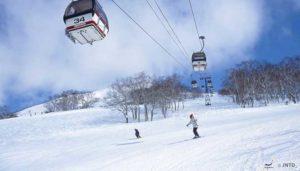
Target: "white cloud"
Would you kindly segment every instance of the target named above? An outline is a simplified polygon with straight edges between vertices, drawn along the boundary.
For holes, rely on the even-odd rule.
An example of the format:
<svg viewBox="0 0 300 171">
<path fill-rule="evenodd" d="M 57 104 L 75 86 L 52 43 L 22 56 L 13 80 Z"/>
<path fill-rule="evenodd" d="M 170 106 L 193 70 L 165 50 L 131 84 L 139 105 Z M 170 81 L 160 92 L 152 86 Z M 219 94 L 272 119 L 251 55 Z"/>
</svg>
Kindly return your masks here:
<svg viewBox="0 0 300 171">
<path fill-rule="evenodd" d="M 110 2 L 104 1 L 103 7 L 108 16 L 111 30 L 107 38 L 101 42 L 97 42 L 92 46 L 86 45 L 82 46 L 78 44 L 74 45 L 64 36 L 64 24 L 61 18 L 68 1 L 54 0 L 50 1 L 32 0 L 18 0 L 12 1 L 6 0 L 5 4 L 9 13 L 9 40 L 0 43 L 3 47 L 0 52 L 0 98 L 6 88 L 20 93 L 37 89 L 44 89 L 56 91 L 69 88 L 86 89 L 95 89 L 104 87 L 117 77 L 127 76 L 143 70 L 156 74 L 163 74 L 181 70 L 180 66 L 167 55 L 121 13 L 119 9 Z M 194 7 L 201 32 L 207 36 L 207 52 L 211 68 L 222 67 L 234 59 L 236 62 L 244 57 L 258 39 L 262 27 L 263 8 L 260 0 L 213 0 L 205 0 L 199 1 L 193 0 Z M 159 0 L 168 17 L 189 53 L 199 49 L 193 22 L 187 1 L 163 1 Z M 144 1 L 136 0 L 119 1 L 118 2 L 125 8 L 148 30 L 183 63 L 189 64 L 189 59 L 183 57 L 176 47 L 171 43 L 169 38 Z M 11 79 L 15 80 L 8 86 Z"/>
<path fill-rule="evenodd" d="M 16 74 L 16 70 L 14 69 L 14 65 L 12 61 L 8 58 L 7 57 L 12 55 L 4 48 L 6 47 L 1 46 L 1 43 L 0 46 L 0 105 L 3 105 L 3 101 L 5 100 L 5 90 L 7 90 L 11 83 L 12 84 L 14 81 L 12 77 L 11 79 L 11 76 Z"/>
</svg>

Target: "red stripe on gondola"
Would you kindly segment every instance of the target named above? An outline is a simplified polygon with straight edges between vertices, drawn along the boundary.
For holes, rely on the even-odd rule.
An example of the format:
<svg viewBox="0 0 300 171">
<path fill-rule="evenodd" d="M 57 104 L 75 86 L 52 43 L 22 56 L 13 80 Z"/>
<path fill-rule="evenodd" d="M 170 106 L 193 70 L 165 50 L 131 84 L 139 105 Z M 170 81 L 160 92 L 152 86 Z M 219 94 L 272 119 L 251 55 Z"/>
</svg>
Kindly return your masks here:
<svg viewBox="0 0 300 171">
<path fill-rule="evenodd" d="M 104 37 L 106 36 L 104 32 L 105 31 L 102 31 L 100 27 L 97 25 L 95 21 L 88 21 L 83 25 L 81 25 L 77 27 L 75 26 L 70 26 L 65 29 L 69 32 L 72 31 L 74 31 L 75 30 L 84 28 L 89 26 L 92 25 L 98 30 L 103 37 Z"/>
</svg>

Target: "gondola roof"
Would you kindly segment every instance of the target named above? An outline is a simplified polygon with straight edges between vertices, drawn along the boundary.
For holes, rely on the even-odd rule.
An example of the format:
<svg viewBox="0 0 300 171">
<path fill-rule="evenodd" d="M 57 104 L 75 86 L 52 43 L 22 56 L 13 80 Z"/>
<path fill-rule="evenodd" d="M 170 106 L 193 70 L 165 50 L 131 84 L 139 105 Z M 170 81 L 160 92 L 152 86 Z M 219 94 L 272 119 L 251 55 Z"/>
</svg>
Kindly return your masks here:
<svg viewBox="0 0 300 171">
<path fill-rule="evenodd" d="M 94 13 L 98 11 L 99 11 L 100 15 L 102 15 L 102 16 L 106 21 L 107 23 L 107 17 L 103 10 L 101 5 L 99 4 L 97 0 L 75 0 L 77 1 L 72 1 L 68 6 L 65 11 L 64 17 L 63 18 L 65 23 L 66 21 L 66 20 L 71 18 L 89 13 L 95 14 Z"/>
</svg>

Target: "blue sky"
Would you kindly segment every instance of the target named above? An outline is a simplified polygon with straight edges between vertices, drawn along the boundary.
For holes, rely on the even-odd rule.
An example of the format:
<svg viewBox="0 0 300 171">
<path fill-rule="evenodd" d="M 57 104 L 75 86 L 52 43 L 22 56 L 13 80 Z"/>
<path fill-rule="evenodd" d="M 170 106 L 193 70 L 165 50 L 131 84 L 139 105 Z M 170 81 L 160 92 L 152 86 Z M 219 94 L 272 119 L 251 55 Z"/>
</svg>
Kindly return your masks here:
<svg viewBox="0 0 300 171">
<path fill-rule="evenodd" d="M 103 7 L 108 16 L 111 29 L 109 35 L 106 39 L 91 46 L 73 45 L 64 35 L 64 24 L 62 20 L 64 9 L 69 2 L 60 0 L 46 1 L 29 0 L 26 4 L 21 0 L 12 1 L 8 0 L 1 0 L 0 5 L 0 53 L 0 104 L 6 104 L 15 110 L 44 101 L 52 94 L 68 89 L 89 90 L 95 90 L 107 87 L 114 79 L 131 75 L 140 71 L 145 71 L 154 75 L 164 75 L 176 72 L 184 72 L 183 68 L 179 66 L 151 41 L 112 4 L 108 1 L 104 1 Z M 230 0 L 226 1 L 218 0 L 205 0 L 199 1 L 193 0 L 195 11 L 200 31 L 206 36 L 209 71 L 213 76 L 216 87 L 220 86 L 224 71 L 240 61 L 251 59 L 265 60 L 271 62 L 278 62 L 286 56 L 300 55 L 300 1 L 296 0 Z M 181 0 L 158 0 L 174 28 L 189 53 L 198 50 L 198 45 L 191 15 L 187 1 Z M 126 9 L 155 37 L 173 54 L 185 65 L 189 67 L 189 59 L 183 57 L 178 49 L 172 43 L 170 39 L 144 1 L 136 0 L 118 1 Z"/>
<path fill-rule="evenodd" d="M 276 0 L 278 1 L 274 1 L 274 4 L 270 4 L 271 6 L 269 16 L 267 16 L 271 18 L 270 24 L 263 33 L 259 41 L 254 48 L 254 52 L 255 58 L 272 62 L 279 62 L 283 57 L 291 56 L 300 55 L 300 7 L 292 3 L 287 3 L 287 1 L 280 1 Z M 300 1 L 297 2 L 300 4 Z"/>
</svg>

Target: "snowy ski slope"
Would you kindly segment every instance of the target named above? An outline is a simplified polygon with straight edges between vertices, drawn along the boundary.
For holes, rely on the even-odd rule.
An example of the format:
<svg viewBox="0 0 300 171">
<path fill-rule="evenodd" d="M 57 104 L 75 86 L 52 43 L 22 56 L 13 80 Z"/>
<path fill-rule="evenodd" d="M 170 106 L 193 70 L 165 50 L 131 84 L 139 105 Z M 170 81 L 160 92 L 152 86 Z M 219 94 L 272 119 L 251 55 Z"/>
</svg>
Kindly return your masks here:
<svg viewBox="0 0 300 171">
<path fill-rule="evenodd" d="M 114 171 L 121 170 L 205 170 L 265 170 L 264 165 L 272 162 L 273 170 L 299 170 L 300 166 L 300 105 L 279 105 L 264 107 L 242 109 L 228 102 L 223 97 L 213 97 L 214 106 L 208 108 L 203 106 L 203 100 L 196 100 L 188 102 L 184 111 L 168 115 L 168 119 L 158 119 L 152 122 L 124 124 L 121 115 L 106 109 L 97 108 L 30 117 L 23 117 L 0 121 L 0 171 L 29 171 L 66 170 L 70 171 L 83 170 L 110 170 Z M 199 131 L 202 138 L 194 140 L 190 139 L 193 137 L 191 128 L 185 127 L 190 112 L 196 112 L 200 124 Z M 277 166 L 285 162 L 294 163 L 298 168 L 281 168 Z M 134 136 L 134 128 L 138 128 L 143 138 L 138 140 Z"/>
</svg>

